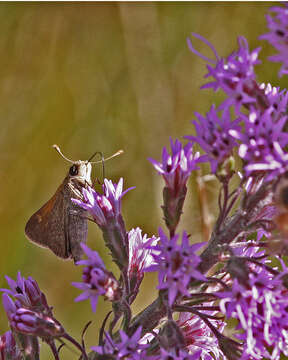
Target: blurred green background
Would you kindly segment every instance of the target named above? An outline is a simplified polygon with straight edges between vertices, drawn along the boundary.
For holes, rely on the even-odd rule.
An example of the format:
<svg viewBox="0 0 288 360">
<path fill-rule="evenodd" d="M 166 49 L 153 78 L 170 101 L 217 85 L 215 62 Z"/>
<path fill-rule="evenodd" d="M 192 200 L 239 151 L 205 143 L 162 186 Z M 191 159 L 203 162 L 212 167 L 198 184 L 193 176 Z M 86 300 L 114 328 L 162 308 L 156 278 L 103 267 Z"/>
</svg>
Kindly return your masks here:
<svg viewBox="0 0 288 360">
<path fill-rule="evenodd" d="M 213 43 L 220 55 L 226 55 L 237 47 L 237 35 L 244 35 L 248 39 L 251 49 L 261 45 L 263 64 L 257 67 L 258 80 L 285 87 L 286 79 L 279 80 L 277 76 L 280 65 L 267 62 L 265 58 L 273 53 L 273 48 L 257 38 L 266 31 L 265 15 L 272 3 L 180 3 L 0 3 L 0 132 L 1 244 L 1 287 L 6 286 L 4 274 L 14 277 L 19 269 L 23 275 L 34 277 L 47 296 L 56 316 L 70 334 L 78 339 L 83 328 L 89 320 L 94 320 L 86 336 L 88 348 L 97 342 L 99 326 L 110 307 L 109 303 L 99 302 L 97 313 L 91 314 L 89 302 L 73 303 L 79 291 L 70 285 L 72 281 L 80 281 L 81 269 L 75 267 L 71 261 L 61 261 L 49 251 L 30 244 L 23 234 L 26 220 L 51 197 L 64 178 L 69 166 L 50 146 L 55 143 L 60 146 L 65 155 L 73 159 L 86 159 L 98 149 L 108 156 L 119 149 L 124 149 L 125 154 L 106 163 L 106 176 L 116 181 L 123 176 L 125 187 L 136 186 L 123 200 L 123 210 L 127 229 L 138 226 L 151 236 L 162 224 L 161 204 L 162 178 L 156 174 L 147 158 L 160 158 L 162 146 L 169 144 L 169 136 L 180 138 L 192 132 L 193 111 L 206 112 L 214 101 L 217 105 L 224 97 L 209 90 L 198 90 L 204 82 L 205 63 L 187 50 L 186 39 L 190 32 L 197 32 Z M 194 177 L 192 177 L 181 228 L 187 230 L 195 241 L 202 241 L 199 201 Z M 157 295 L 151 283 L 156 284 L 155 276 L 149 274 L 143 283 L 142 292 L 134 307 L 135 314 Z M 100 233 L 94 224 L 90 224 L 88 244 L 103 256 L 109 269 L 111 264 Z M 211 214 L 216 209 L 215 186 L 214 181 L 206 186 Z M 5 313 L 1 310 L 0 323 L 1 335 L 8 329 Z M 61 359 L 77 358 L 69 348 L 62 348 Z M 203 43 L 195 41 L 198 50 L 212 57 Z M 42 345 L 42 359 L 52 359 L 49 349 Z M 100 176 L 100 167 L 94 167 L 93 177 Z"/>
</svg>

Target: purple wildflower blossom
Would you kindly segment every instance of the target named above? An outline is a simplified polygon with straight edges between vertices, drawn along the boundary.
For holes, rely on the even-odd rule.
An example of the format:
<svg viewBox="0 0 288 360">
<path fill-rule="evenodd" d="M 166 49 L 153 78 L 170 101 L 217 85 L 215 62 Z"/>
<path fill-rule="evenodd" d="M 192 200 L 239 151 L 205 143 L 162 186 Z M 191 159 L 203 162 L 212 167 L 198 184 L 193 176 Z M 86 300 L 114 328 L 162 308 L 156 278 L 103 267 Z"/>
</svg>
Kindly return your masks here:
<svg viewBox="0 0 288 360">
<path fill-rule="evenodd" d="M 198 168 L 197 164 L 201 159 L 199 152 L 194 153 L 192 144 L 189 143 L 182 147 L 182 143 L 176 139 L 174 144 L 172 139 L 170 137 L 171 156 L 165 146 L 162 152 L 162 162 L 159 162 L 153 159 L 149 159 L 155 168 L 163 177 L 165 181 L 167 187 L 176 193 L 178 192 L 185 186 L 190 175 L 193 170 L 197 170 Z"/>
<path fill-rule="evenodd" d="M 10 360 L 8 359 L 17 360 L 22 360 L 22 355 L 18 346 L 17 345 L 15 340 L 11 331 L 8 331 L 0 337 L 0 360 Z"/>
<path fill-rule="evenodd" d="M 108 333 L 105 333 L 106 337 L 105 341 L 103 346 L 92 347 L 92 350 L 96 351 L 99 355 L 113 355 L 115 360 L 125 359 L 134 360 L 143 360 L 148 359 L 145 349 L 147 348 L 147 345 L 141 344 L 140 339 L 141 339 L 142 327 L 139 327 L 130 338 L 123 330 L 119 330 L 120 338 L 120 342 L 115 342 Z"/>
<path fill-rule="evenodd" d="M 274 87 L 269 84 L 270 83 L 266 84 L 263 83 L 259 85 L 259 88 L 264 91 L 266 106 L 263 107 L 266 108 L 272 108 L 271 117 L 272 115 L 274 119 L 276 122 L 279 118 L 287 113 L 288 101 L 288 93 L 286 89 L 282 90 L 281 91 L 279 87 Z"/>
<path fill-rule="evenodd" d="M 123 178 L 121 178 L 117 184 L 113 184 L 111 180 L 104 179 L 103 194 L 97 192 L 89 186 L 88 189 L 83 188 L 83 195 L 84 201 L 75 199 L 71 200 L 89 212 L 97 224 L 102 229 L 104 239 L 106 244 L 111 251 L 114 260 L 121 270 L 128 265 L 128 240 L 124 222 L 121 212 L 121 199 L 131 188 L 123 191 Z"/>
<path fill-rule="evenodd" d="M 264 263 L 265 261 L 265 256 L 264 258 L 265 251 L 260 249 L 258 246 L 250 246 L 249 248 L 249 244 L 248 240 L 246 240 L 246 244 L 244 246 L 243 243 L 238 243 L 232 244 L 233 252 L 234 256 L 241 257 L 255 258 L 257 257 L 260 259 L 259 262 Z M 262 270 L 257 271 L 256 265 L 252 263 L 249 263 L 249 269 L 251 265 L 251 272 L 253 268 L 253 272 L 258 272 Z"/>
<path fill-rule="evenodd" d="M 261 359 L 265 358 L 274 359 L 280 359 L 280 354 L 288 356 L 288 325 L 288 315 L 287 308 L 288 304 L 287 291 L 279 277 L 271 278 L 271 274 L 269 274 L 264 270 L 258 273 L 249 273 L 249 282 L 245 285 L 239 283 L 237 279 L 234 280 L 231 290 L 217 293 L 220 298 L 220 309 L 228 318 L 232 317 L 239 320 L 238 329 L 244 330 L 235 336 L 240 340 L 244 342 L 244 350 L 241 359 Z M 272 349 L 272 355 L 268 352 Z"/>
<path fill-rule="evenodd" d="M 143 278 L 145 268 L 146 268 L 153 263 L 153 258 L 151 254 L 152 250 L 147 247 L 147 243 L 148 244 L 153 247 L 157 243 L 159 239 L 154 236 L 148 238 L 146 234 L 142 236 L 142 230 L 138 227 L 135 229 L 131 229 L 128 234 L 129 248 L 129 257 L 128 276 L 130 283 L 130 287 L 133 292 L 138 290 Z"/>
<path fill-rule="evenodd" d="M 189 244 L 189 240 L 186 232 L 183 233 L 181 244 L 177 244 L 179 236 L 175 235 L 170 241 L 160 227 L 159 232 L 161 243 L 151 247 L 153 251 L 151 253 L 156 263 L 151 265 L 145 271 L 158 271 L 158 278 L 159 282 L 158 289 L 166 289 L 168 292 L 168 302 L 171 307 L 178 294 L 185 295 L 189 295 L 189 283 L 194 279 L 206 281 L 206 278 L 196 269 L 200 262 L 200 257 L 194 253 L 205 244 L 199 243 L 191 245 Z"/>
<path fill-rule="evenodd" d="M 173 141 L 170 137 L 171 152 L 171 156 L 165 146 L 162 152 L 162 163 L 152 159 L 149 159 L 155 168 L 164 178 L 166 185 L 163 190 L 163 195 L 164 205 L 162 206 L 165 222 L 170 232 L 171 236 L 173 236 L 180 219 L 187 190 L 186 183 L 192 171 L 198 169 L 197 163 L 207 160 L 200 156 L 199 152 L 193 153 L 193 146 L 190 142 L 183 147 L 182 146 L 181 142 L 177 139 L 174 144 Z"/>
<path fill-rule="evenodd" d="M 288 3 L 283 3 L 284 7 L 271 7 L 270 10 L 275 16 L 267 15 L 266 17 L 267 21 L 267 25 L 270 31 L 270 32 L 260 36 L 260 39 L 268 41 L 278 52 L 276 55 L 269 57 L 269 60 L 273 62 L 281 62 L 282 64 L 281 68 L 279 72 L 279 76 L 282 76 L 284 74 L 288 74 Z"/>
<path fill-rule="evenodd" d="M 211 165 L 211 169 L 212 173 L 216 173 L 219 167 L 228 157 L 232 155 L 233 148 L 238 145 L 235 139 L 228 133 L 232 130 L 238 132 L 242 131 L 240 125 L 239 127 L 240 118 L 233 121 L 231 120 L 229 108 L 225 108 L 223 111 L 222 116 L 218 116 L 214 104 L 204 118 L 200 113 L 195 113 L 198 121 L 193 121 L 196 132 L 196 136 L 184 136 L 193 142 L 197 142 L 207 154 L 207 158 Z"/>
<path fill-rule="evenodd" d="M 248 116 L 241 115 L 245 125 L 245 129 L 244 133 L 233 129 L 229 131 L 230 135 L 241 142 L 239 149 L 239 156 L 244 160 L 246 164 L 244 168 L 248 176 L 253 173 L 261 171 L 270 174 L 269 179 L 284 173 L 286 170 L 287 159 L 288 155 L 283 152 L 282 148 L 286 146 L 288 142 L 288 134 L 283 131 L 287 120 L 287 116 L 281 116 L 276 123 L 273 119 L 272 112 L 275 110 L 271 107 L 263 112 L 252 109 Z"/>
<path fill-rule="evenodd" d="M 81 246 L 88 259 L 78 261 L 75 265 L 85 265 L 82 276 L 83 282 L 80 283 L 74 282 L 71 284 L 84 292 L 75 299 L 76 302 L 88 299 L 90 299 L 92 310 L 95 313 L 99 295 L 105 296 L 108 300 L 113 301 L 119 299 L 120 291 L 118 283 L 114 277 L 113 274 L 107 271 L 104 264 L 102 260 L 96 251 L 92 251 L 89 247 L 82 243 Z"/>
<path fill-rule="evenodd" d="M 123 191 L 123 178 L 120 178 L 118 184 L 113 184 L 112 180 L 104 179 L 103 194 L 96 192 L 93 188 L 89 187 L 87 189 L 83 188 L 83 193 L 84 201 L 73 199 L 73 202 L 77 204 L 89 212 L 95 221 L 101 228 L 108 226 L 109 220 L 113 219 L 117 219 L 118 216 L 121 215 L 121 200 L 124 195 L 133 188 Z"/>
<path fill-rule="evenodd" d="M 255 80 L 254 66 L 260 63 L 258 56 L 260 48 L 258 48 L 250 52 L 247 40 L 243 37 L 239 37 L 238 40 L 239 49 L 231 54 L 226 58 L 220 59 L 214 47 L 208 41 L 198 34 L 192 33 L 192 35 L 207 44 L 213 52 L 216 58 L 215 60 L 207 58 L 201 54 L 194 48 L 190 39 L 187 39 L 189 49 L 198 56 L 199 56 L 212 65 L 207 65 L 208 72 L 205 77 L 212 76 L 215 80 L 206 84 L 201 88 L 211 88 L 216 92 L 220 87 L 228 96 L 227 100 L 220 106 L 224 108 L 229 105 L 236 105 L 236 111 L 238 114 L 241 105 L 252 105 L 255 101 L 255 92 L 259 92 L 258 86 Z"/>
<path fill-rule="evenodd" d="M 3 292 L 13 296 L 14 298 L 18 300 L 23 307 L 33 310 L 46 312 L 47 314 L 51 314 L 51 310 L 47 303 L 46 298 L 44 294 L 40 289 L 37 282 L 31 277 L 26 278 L 22 276 L 20 272 L 18 272 L 16 281 L 7 276 L 5 277 L 10 288 L 11 289 L 0 289 Z"/>
<path fill-rule="evenodd" d="M 177 322 L 181 330 L 184 337 L 185 344 L 185 348 L 189 351 L 190 354 L 199 354 L 199 359 L 206 360 L 211 360 L 215 359 L 219 360 L 223 358 L 223 354 L 219 348 L 218 342 L 214 335 L 211 333 L 211 329 L 197 316 L 193 314 L 181 312 L 179 318 Z M 220 320 L 211 320 L 210 321 L 213 325 L 218 327 L 221 332 L 224 327 L 224 322 Z M 210 316 L 216 314 L 215 310 L 214 312 L 210 312 Z"/>
</svg>

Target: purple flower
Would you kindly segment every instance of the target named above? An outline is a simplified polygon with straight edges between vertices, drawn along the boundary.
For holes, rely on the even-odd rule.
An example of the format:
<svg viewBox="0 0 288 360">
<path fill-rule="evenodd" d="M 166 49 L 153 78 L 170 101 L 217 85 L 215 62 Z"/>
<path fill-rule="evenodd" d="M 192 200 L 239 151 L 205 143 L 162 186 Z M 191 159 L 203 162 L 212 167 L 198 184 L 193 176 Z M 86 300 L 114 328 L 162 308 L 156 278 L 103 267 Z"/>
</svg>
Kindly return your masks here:
<svg viewBox="0 0 288 360">
<path fill-rule="evenodd" d="M 261 359 L 265 358 L 274 359 L 280 359 L 280 354 L 288 356 L 288 347 L 287 345 L 288 337 L 287 333 L 288 329 L 287 322 L 288 324 L 288 303 L 287 290 L 283 285 L 280 276 L 274 278 L 264 270 L 258 273 L 250 273 L 248 283 L 244 285 L 239 283 L 237 279 L 234 280 L 231 290 L 217 293 L 220 298 L 220 309 L 228 318 L 232 317 L 237 319 L 239 323 L 237 328 L 243 331 L 235 335 L 239 340 L 244 341 L 244 351 L 241 359 Z M 269 353 L 272 348 L 272 354 Z"/>
<path fill-rule="evenodd" d="M 288 4 L 284 2 L 282 7 L 271 7 L 270 10 L 275 16 L 266 15 L 267 23 L 270 32 L 260 36 L 260 39 L 266 40 L 279 52 L 276 55 L 269 57 L 269 60 L 273 62 L 281 62 L 282 64 L 279 74 L 281 76 L 288 73 Z"/>
<path fill-rule="evenodd" d="M 186 138 L 198 143 L 207 154 L 207 158 L 211 165 L 211 169 L 212 173 L 216 173 L 218 169 L 219 165 L 223 164 L 228 157 L 232 155 L 233 148 L 238 145 L 235 139 L 228 133 L 232 130 L 238 132 L 242 131 L 240 125 L 239 127 L 240 118 L 232 121 L 230 117 L 230 112 L 229 108 L 225 108 L 221 116 L 218 116 L 214 104 L 204 118 L 200 113 L 195 113 L 198 121 L 193 121 L 196 132 L 196 136 L 186 136 Z"/>
<path fill-rule="evenodd" d="M 163 195 L 164 205 L 162 206 L 165 222 L 170 232 L 171 236 L 173 236 L 180 219 L 187 190 L 186 183 L 192 171 L 198 169 L 197 164 L 204 159 L 200 156 L 199 152 L 194 153 L 192 144 L 188 143 L 183 148 L 180 141 L 176 140 L 174 144 L 172 139 L 170 139 L 171 151 L 171 156 L 165 146 L 162 152 L 162 163 L 152 159 L 149 159 L 155 168 L 164 178 L 166 185 L 163 190 Z"/>
<path fill-rule="evenodd" d="M 142 360 L 148 359 L 148 358 L 145 350 L 148 346 L 140 343 L 142 328 L 140 326 L 130 338 L 123 330 L 119 330 L 120 338 L 120 342 L 115 342 L 108 333 L 105 333 L 106 337 L 105 341 L 103 346 L 92 347 L 92 350 L 96 351 L 98 354 L 105 355 L 113 355 L 115 360 L 117 359 Z"/>
<path fill-rule="evenodd" d="M 214 81 L 208 83 L 201 88 L 211 88 L 216 92 L 220 87 L 228 96 L 227 100 L 222 105 L 223 108 L 229 105 L 235 105 L 238 114 L 241 105 L 252 105 L 255 101 L 255 93 L 259 93 L 259 89 L 255 79 L 254 66 L 260 63 L 258 56 L 260 49 L 259 47 L 251 52 L 250 53 L 247 40 L 243 37 L 239 37 L 238 40 L 239 49 L 231 54 L 226 58 L 220 59 L 215 49 L 208 41 L 198 34 L 192 33 L 192 35 L 207 44 L 213 52 L 216 58 L 215 60 L 205 57 L 195 50 L 190 39 L 187 39 L 189 49 L 198 56 L 199 56 L 212 65 L 207 65 L 208 72 L 205 77 L 213 77 Z"/>
<path fill-rule="evenodd" d="M 239 156 L 244 160 L 246 164 L 244 168 L 247 176 L 248 176 L 252 173 L 259 173 L 260 171 L 269 174 L 268 179 L 270 179 L 283 173 L 286 171 L 287 158 L 288 156 L 283 152 L 282 148 L 286 146 L 288 142 L 288 134 L 283 131 L 287 120 L 287 116 L 282 116 L 275 122 L 272 115 L 274 109 L 270 107 L 262 113 L 258 110 L 251 110 L 248 116 L 241 115 L 245 125 L 244 133 L 233 129 L 229 131 L 230 135 L 241 142 L 239 149 Z"/>
<path fill-rule="evenodd" d="M 93 312 L 95 312 L 98 300 L 98 297 L 102 295 L 110 301 L 117 300 L 120 298 L 120 291 L 118 283 L 114 277 L 113 274 L 107 271 L 104 264 L 102 260 L 96 251 L 92 251 L 89 247 L 82 243 L 81 246 L 88 259 L 78 261 L 75 265 L 85 265 L 82 276 L 83 282 L 79 283 L 73 281 L 72 285 L 78 288 L 84 292 L 75 299 L 76 302 L 88 299 L 90 299 L 91 305 Z"/>
<path fill-rule="evenodd" d="M 198 353 L 200 358 L 204 360 L 222 359 L 223 354 L 219 348 L 218 342 L 214 335 L 211 333 L 211 329 L 197 316 L 191 313 L 187 313 L 181 312 L 179 318 L 177 322 L 181 330 L 184 337 L 185 344 L 185 348 L 189 351 L 190 354 L 194 354 Z M 222 331 L 224 327 L 224 322 L 220 320 L 209 320 L 215 326 L 216 326 Z M 209 314 L 214 315 L 215 311 Z"/>
<path fill-rule="evenodd" d="M 73 202 L 77 204 L 89 212 L 95 221 L 101 228 L 108 226 L 108 222 L 112 219 L 117 219 L 121 214 L 121 199 L 131 188 L 128 189 L 123 192 L 123 178 L 120 178 L 118 184 L 113 184 L 111 180 L 104 179 L 103 194 L 96 192 L 93 188 L 89 187 L 87 189 L 83 188 L 83 193 L 84 201 L 73 199 L 72 198 Z"/>
<path fill-rule="evenodd" d="M 52 318 L 42 313 L 39 313 L 19 306 L 19 304 L 13 302 L 11 298 L 6 294 L 2 294 L 3 305 L 8 317 L 10 325 L 15 331 L 26 334 L 30 335 L 39 336 L 43 338 L 58 337 L 64 336 L 65 332 L 63 328 L 59 322 Z"/>
<path fill-rule="evenodd" d="M 37 311 L 43 311 L 47 313 L 47 314 L 51 314 L 51 310 L 47 303 L 46 298 L 44 294 L 40 289 L 36 281 L 31 277 L 26 278 L 22 277 L 20 272 L 18 272 L 16 281 L 7 276 L 5 277 L 10 288 L 11 289 L 1 289 L 1 291 L 11 295 L 20 302 L 21 305 L 26 308 Z"/>
<path fill-rule="evenodd" d="M 111 180 L 104 179 L 103 194 L 100 194 L 90 187 L 87 189 L 83 188 L 83 201 L 75 199 L 71 199 L 81 207 L 85 209 L 90 213 L 94 220 L 101 229 L 102 230 L 104 239 L 107 246 L 110 250 L 114 260 L 121 270 L 128 265 L 128 240 L 124 222 L 121 213 L 121 199 L 131 188 L 123 191 L 123 178 L 121 178 L 117 184 L 113 184 Z"/>
<path fill-rule="evenodd" d="M 17 360 L 22 360 L 22 355 L 20 350 L 16 343 L 16 342 L 11 331 L 8 331 L 0 337 L 0 359 L 3 360 L 10 360 L 8 359 Z"/>
<path fill-rule="evenodd" d="M 212 76 L 215 81 L 208 83 L 204 87 L 212 87 L 215 91 L 220 87 L 228 96 L 227 100 L 220 106 L 229 115 L 227 106 L 234 105 L 237 113 L 241 117 L 234 122 L 235 128 L 227 128 L 224 134 L 228 134 L 242 142 L 239 150 L 239 154 L 245 161 L 245 172 L 248 177 L 251 173 L 258 174 L 260 170 L 265 176 L 268 173 L 266 180 L 270 180 L 274 177 L 286 171 L 286 159 L 277 149 L 286 146 L 288 137 L 283 130 L 287 120 L 286 112 L 288 100 L 288 95 L 286 90 L 282 91 L 278 88 L 272 88 L 270 84 L 266 86 L 257 84 L 253 66 L 259 63 L 257 59 L 260 48 L 250 53 L 246 39 L 242 37 L 239 38 L 239 49 L 230 55 L 225 59 L 220 59 L 214 48 L 207 40 L 194 33 L 193 36 L 200 39 L 208 45 L 215 54 L 216 60 L 212 60 L 203 56 L 193 48 L 191 41 L 187 40 L 190 50 L 214 66 L 207 65 L 208 71 L 206 77 Z M 210 133 L 204 125 L 206 119 L 197 114 L 200 125 L 194 122 L 196 128 L 197 136 L 191 139 L 197 141 L 209 155 L 213 154 L 219 156 L 221 162 L 221 154 L 218 154 L 219 148 L 222 149 L 216 136 L 209 137 Z M 240 107 L 243 105 L 250 110 L 249 116 L 243 115 L 240 111 Z M 217 161 L 210 158 L 213 173 L 218 165 Z M 244 133 L 242 133 L 238 125 L 241 119 L 245 125 Z M 217 117 L 214 111 L 214 124 Z M 213 145 L 213 138 L 217 141 Z M 228 146 L 225 150 L 231 151 Z M 235 139 L 232 144 L 235 146 Z M 224 160 L 226 155 L 224 151 Z"/>
<path fill-rule="evenodd" d="M 259 85 L 259 88 L 264 91 L 265 99 L 265 104 L 264 108 L 270 108 L 272 109 L 271 114 L 271 116 L 273 116 L 274 121 L 278 121 L 279 118 L 287 113 L 288 101 L 288 93 L 286 89 L 282 90 L 281 91 L 279 87 L 274 87 L 270 84 L 269 83 L 265 84 L 263 83 Z"/>
<path fill-rule="evenodd" d="M 194 153 L 192 144 L 190 142 L 183 147 L 181 142 L 176 139 L 174 144 L 172 139 L 170 137 L 171 156 L 165 146 L 162 152 L 162 162 L 159 162 L 153 159 L 149 159 L 155 168 L 163 177 L 165 181 L 167 187 L 172 191 L 176 193 L 180 192 L 181 188 L 185 186 L 190 175 L 193 170 L 200 169 L 197 165 L 201 160 L 199 152 Z"/>
<path fill-rule="evenodd" d="M 159 280 L 158 290 L 166 289 L 168 292 L 168 301 L 170 306 L 171 306 L 179 294 L 189 296 L 189 283 L 194 279 L 206 281 L 206 279 L 197 269 L 201 258 L 194 253 L 205 244 L 199 243 L 191 245 L 189 244 L 189 240 L 186 232 L 183 233 L 181 244 L 177 244 L 179 236 L 175 235 L 170 241 L 160 227 L 159 232 L 161 243 L 151 247 L 155 263 L 146 269 L 146 271 L 158 271 L 158 282 Z"/>
<path fill-rule="evenodd" d="M 151 249 L 147 247 L 147 243 L 150 246 L 155 246 L 159 239 L 154 236 L 148 238 L 146 234 L 142 236 L 142 230 L 138 227 L 135 229 L 131 229 L 128 234 L 129 248 L 129 257 L 128 276 L 130 283 L 131 292 L 138 291 L 140 285 L 142 281 L 144 275 L 144 271 L 147 267 L 153 263 L 153 258 L 151 254 Z"/>
</svg>

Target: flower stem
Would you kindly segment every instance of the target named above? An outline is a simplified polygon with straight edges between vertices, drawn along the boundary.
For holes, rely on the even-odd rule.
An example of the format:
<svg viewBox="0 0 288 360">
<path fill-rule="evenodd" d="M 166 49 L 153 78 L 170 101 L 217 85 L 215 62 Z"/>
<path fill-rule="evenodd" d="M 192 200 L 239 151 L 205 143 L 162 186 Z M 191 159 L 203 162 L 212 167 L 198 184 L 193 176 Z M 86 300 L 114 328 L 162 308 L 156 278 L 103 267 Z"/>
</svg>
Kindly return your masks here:
<svg viewBox="0 0 288 360">
<path fill-rule="evenodd" d="M 73 338 L 68 334 L 66 332 L 63 336 L 63 338 L 64 338 L 72 343 L 73 345 L 79 349 L 83 356 L 84 360 L 88 360 L 88 357 L 85 351 L 79 343 Z"/>
<path fill-rule="evenodd" d="M 60 360 L 59 357 L 59 355 L 56 347 L 54 341 L 49 341 L 48 343 L 54 356 L 55 360 Z"/>
</svg>

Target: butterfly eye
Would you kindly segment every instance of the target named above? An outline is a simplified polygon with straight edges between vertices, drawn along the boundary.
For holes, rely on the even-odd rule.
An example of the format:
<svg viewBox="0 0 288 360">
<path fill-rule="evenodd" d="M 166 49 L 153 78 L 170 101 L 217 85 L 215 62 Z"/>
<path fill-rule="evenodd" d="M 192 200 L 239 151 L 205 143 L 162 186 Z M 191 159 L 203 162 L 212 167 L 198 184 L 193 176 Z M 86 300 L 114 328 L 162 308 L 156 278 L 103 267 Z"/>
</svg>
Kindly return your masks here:
<svg viewBox="0 0 288 360">
<path fill-rule="evenodd" d="M 74 165 L 70 167 L 69 172 L 69 173 L 71 176 L 75 176 L 78 175 L 78 168 L 74 163 Z"/>
</svg>

